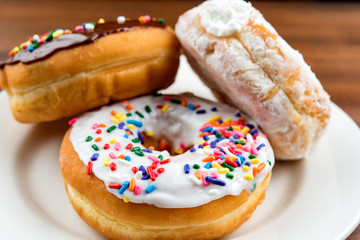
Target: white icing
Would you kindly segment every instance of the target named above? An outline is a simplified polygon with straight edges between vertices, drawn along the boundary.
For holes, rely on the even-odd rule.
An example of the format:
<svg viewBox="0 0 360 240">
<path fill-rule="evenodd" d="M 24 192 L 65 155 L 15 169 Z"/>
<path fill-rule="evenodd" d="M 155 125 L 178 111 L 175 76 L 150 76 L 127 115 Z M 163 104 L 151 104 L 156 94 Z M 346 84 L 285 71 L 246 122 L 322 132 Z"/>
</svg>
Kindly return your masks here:
<svg viewBox="0 0 360 240">
<path fill-rule="evenodd" d="M 142 126 L 131 130 L 134 134 L 128 138 L 124 138 L 125 130 L 117 128 L 108 134 L 107 129 L 113 125 L 118 126 L 111 121 L 111 111 L 120 112 L 124 114 L 128 113 L 125 103 L 118 103 L 104 107 L 99 110 L 87 113 L 80 117 L 74 125 L 70 135 L 70 140 L 83 163 L 87 165 L 94 153 L 99 153 L 97 160 L 93 161 L 92 173 L 104 182 L 110 192 L 120 198 L 127 197 L 131 202 L 152 204 L 163 208 L 182 208 L 199 206 L 227 195 L 239 195 L 244 189 L 250 192 L 254 186 L 260 184 L 271 170 L 274 163 L 273 151 L 267 139 L 262 135 L 253 140 L 249 137 L 256 147 L 264 143 L 265 147 L 261 148 L 258 152 L 259 163 L 250 165 L 249 171 L 244 171 L 242 167 L 236 167 L 232 173 L 235 177 L 231 179 L 218 172 L 214 165 L 209 169 L 204 168 L 206 162 L 201 161 L 213 153 L 215 148 L 202 149 L 197 147 L 202 139 L 199 135 L 201 127 L 212 117 L 220 115 L 223 120 L 229 118 L 236 120 L 235 114 L 239 111 L 226 105 L 207 101 L 191 96 L 184 97 L 188 104 L 200 104 L 200 109 L 206 109 L 206 114 L 198 114 L 187 107 L 165 100 L 163 97 L 144 96 L 131 100 L 127 103 L 135 108 L 129 112 L 133 114 L 123 121 L 134 120 L 142 122 Z M 196 151 L 192 152 L 190 150 L 180 155 L 172 156 L 166 151 L 154 151 L 150 153 L 143 152 L 145 156 L 140 157 L 125 147 L 130 143 L 135 147 L 145 148 L 140 144 L 131 141 L 137 137 L 137 131 L 144 132 L 153 132 L 155 139 L 165 136 L 172 141 L 174 147 L 178 149 L 182 141 L 187 146 L 194 145 Z M 148 158 L 159 156 L 161 154 L 164 160 L 171 159 L 168 164 L 158 164 L 155 173 L 160 167 L 166 170 L 159 174 L 154 182 L 150 179 L 142 180 L 142 172 L 133 173 L 132 168 L 142 166 L 146 168 L 154 162 Z M 123 194 L 119 194 L 119 190 L 108 188 L 110 183 L 122 183 L 129 181 L 135 177 L 136 185 L 141 187 L 141 192 L 138 196 L 127 188 Z M 203 181 L 196 178 L 194 174 L 196 169 L 192 168 L 194 164 L 199 164 L 201 173 L 211 176 L 216 176 L 227 184 L 222 186 L 211 183 L 207 186 L 203 186 Z M 252 169 L 263 162 L 265 163 L 265 168 L 251 181 L 244 179 L 244 174 L 252 174 Z M 224 150 L 228 156 L 235 156 L 228 150 L 227 145 L 231 143 L 227 138 L 215 144 Z M 109 166 L 105 166 L 103 160 L 106 156 L 110 162 L 116 163 L 116 170 L 112 171 Z M 124 155 L 131 157 L 130 162 L 119 158 L 113 159 L 109 157 L 112 153 L 116 156 Z M 157 187 L 152 193 L 145 193 L 145 189 L 153 184 Z M 156 106 L 166 104 L 170 107 L 164 112 Z M 115 150 L 115 143 L 110 143 L 113 138 L 121 145 L 119 150 Z M 185 175 L 184 168 L 185 164 L 190 164 L 190 173 Z M 244 158 L 249 161 L 250 152 L 242 151 Z M 216 136 L 210 134 L 208 143 L 216 140 Z M 151 106 L 151 114 L 145 111 L 145 105 Z M 103 123 L 107 127 L 93 127 L 94 123 L 99 124 Z M 92 147 L 94 143 L 101 149 L 96 152 Z M 139 111 L 144 117 L 143 119 L 134 112 Z M 102 147 L 106 144 L 110 144 L 109 150 Z M 86 141 L 88 136 L 92 137 L 92 141 Z M 249 141 L 243 146 L 251 147 Z M 217 111 L 211 111 L 212 107 L 217 107 Z M 94 141 L 99 137 L 103 139 L 98 142 Z M 95 133 L 99 129 L 103 131 L 99 134 Z M 180 99 L 179 95 L 171 98 Z"/>
<path fill-rule="evenodd" d="M 205 28 L 207 32 L 219 37 L 232 36 L 240 32 L 242 27 L 242 26 L 246 24 L 250 16 L 251 4 L 241 0 L 211 0 L 206 2 L 199 6 L 199 13 L 201 17 L 201 25 Z M 202 5 L 206 5 L 205 9 Z"/>
</svg>

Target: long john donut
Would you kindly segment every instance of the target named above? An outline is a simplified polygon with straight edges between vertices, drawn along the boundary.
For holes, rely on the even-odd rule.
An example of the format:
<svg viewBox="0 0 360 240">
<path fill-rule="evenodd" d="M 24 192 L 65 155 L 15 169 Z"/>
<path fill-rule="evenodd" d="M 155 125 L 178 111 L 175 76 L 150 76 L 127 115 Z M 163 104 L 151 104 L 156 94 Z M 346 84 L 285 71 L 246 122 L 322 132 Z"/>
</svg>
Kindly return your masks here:
<svg viewBox="0 0 360 240">
<path fill-rule="evenodd" d="M 245 121 L 236 110 L 223 104 L 210 102 L 191 96 L 146 96 L 105 107 L 98 111 L 87 113 L 79 118 L 65 136 L 60 154 L 60 164 L 69 198 L 80 216 L 91 226 L 104 235 L 116 239 L 154 239 L 158 238 L 171 239 L 210 239 L 219 237 L 235 229 L 250 217 L 256 206 L 262 202 L 274 162 L 273 152 L 267 139 L 250 123 Z M 155 150 L 152 146 L 146 147 L 146 135 L 150 135 L 155 139 L 166 138 L 171 141 L 175 151 L 182 154 L 173 157 L 167 150 Z"/>
<path fill-rule="evenodd" d="M 120 17 L 118 22 L 107 22 L 103 20 L 96 23 L 87 23 L 76 27 L 76 31 L 73 32 L 67 29 L 58 29 L 40 36 L 35 35 L 26 42 L 14 48 L 9 54 L 9 58 L 4 62 L 0 64 L 0 83 L 2 87 L 9 95 L 11 108 L 14 116 L 19 122 L 39 122 L 55 120 L 64 117 L 68 117 L 105 104 L 112 100 L 118 100 L 144 94 L 161 89 L 171 84 L 174 80 L 179 62 L 179 43 L 172 29 L 164 25 L 162 19 L 154 21 L 148 16 L 135 21 Z"/>
</svg>

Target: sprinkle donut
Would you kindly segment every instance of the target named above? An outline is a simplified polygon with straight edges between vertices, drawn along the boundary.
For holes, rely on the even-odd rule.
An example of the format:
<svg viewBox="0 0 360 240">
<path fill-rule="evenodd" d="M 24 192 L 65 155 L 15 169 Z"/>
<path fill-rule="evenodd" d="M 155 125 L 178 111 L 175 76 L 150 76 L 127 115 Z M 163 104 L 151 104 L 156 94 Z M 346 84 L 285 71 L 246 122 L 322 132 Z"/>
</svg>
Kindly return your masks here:
<svg viewBox="0 0 360 240">
<path fill-rule="evenodd" d="M 217 238 L 234 230 L 249 218 L 257 205 L 262 202 L 274 162 L 273 151 L 265 135 L 260 132 L 251 121 L 246 120 L 237 110 L 226 105 L 205 100 L 187 94 L 179 96 L 145 96 L 107 106 L 70 121 L 72 126 L 65 136 L 60 153 L 60 164 L 69 198 L 75 209 L 84 220 L 95 229 L 106 236 L 115 239 L 153 239 L 157 238 L 172 239 L 196 238 L 201 239 Z"/>
</svg>

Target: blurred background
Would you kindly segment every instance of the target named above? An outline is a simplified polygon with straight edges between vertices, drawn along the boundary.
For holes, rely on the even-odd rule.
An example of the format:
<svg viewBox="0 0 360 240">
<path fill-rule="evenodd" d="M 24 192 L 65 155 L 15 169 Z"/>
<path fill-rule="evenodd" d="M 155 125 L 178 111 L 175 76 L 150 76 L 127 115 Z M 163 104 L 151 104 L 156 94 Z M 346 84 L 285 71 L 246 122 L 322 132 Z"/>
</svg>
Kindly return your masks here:
<svg viewBox="0 0 360 240">
<path fill-rule="evenodd" d="M 318 77 L 330 95 L 332 100 L 346 112 L 360 125 L 360 1 L 252 1 L 253 5 L 261 11 L 265 17 L 277 30 L 280 35 L 294 48 L 299 50 Z M 35 33 L 40 34 L 59 28 L 68 28 L 73 30 L 75 26 L 84 22 L 96 21 L 101 17 L 107 20 L 116 20 L 117 16 L 123 15 L 132 18 L 137 18 L 141 15 L 148 14 L 155 17 L 163 17 L 168 25 L 174 26 L 179 15 L 203 1 L 126 1 L 106 0 L 102 1 L 88 0 L 66 0 L 58 1 L 36 0 L 0 0 L 0 61 L 5 60 L 9 51 L 15 46 L 23 42 Z M 360 227 L 348 238 L 360 240 Z"/>
</svg>

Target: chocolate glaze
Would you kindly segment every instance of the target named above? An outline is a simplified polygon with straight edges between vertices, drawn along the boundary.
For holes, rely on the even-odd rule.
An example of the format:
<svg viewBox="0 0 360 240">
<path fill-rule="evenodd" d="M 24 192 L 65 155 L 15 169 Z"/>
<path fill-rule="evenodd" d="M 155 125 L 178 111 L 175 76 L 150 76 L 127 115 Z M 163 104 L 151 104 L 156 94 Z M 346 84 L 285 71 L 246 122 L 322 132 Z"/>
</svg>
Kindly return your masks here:
<svg viewBox="0 0 360 240">
<path fill-rule="evenodd" d="M 164 28 L 166 25 L 159 23 L 150 21 L 146 23 L 141 23 L 138 21 L 127 21 L 121 25 L 116 22 L 107 22 L 103 24 L 97 24 L 94 30 L 90 32 L 85 30 L 82 32 L 77 32 L 75 33 L 62 35 L 49 41 L 42 44 L 32 52 L 22 49 L 12 57 L 0 63 L 0 69 L 4 68 L 5 65 L 15 64 L 21 62 L 25 64 L 30 64 L 37 61 L 42 60 L 54 54 L 54 53 L 63 49 L 67 49 L 75 47 L 81 45 L 92 43 L 98 39 L 104 36 L 115 33 L 124 32 L 136 29 L 143 28 L 153 27 Z"/>
</svg>

